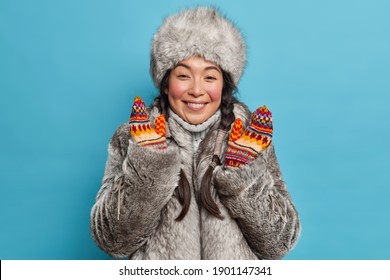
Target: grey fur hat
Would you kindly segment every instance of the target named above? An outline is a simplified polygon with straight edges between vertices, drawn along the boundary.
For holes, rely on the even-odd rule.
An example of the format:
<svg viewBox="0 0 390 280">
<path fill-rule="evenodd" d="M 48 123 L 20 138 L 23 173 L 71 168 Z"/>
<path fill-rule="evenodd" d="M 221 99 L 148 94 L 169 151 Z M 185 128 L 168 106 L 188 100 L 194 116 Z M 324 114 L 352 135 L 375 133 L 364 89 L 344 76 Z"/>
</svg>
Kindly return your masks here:
<svg viewBox="0 0 390 280">
<path fill-rule="evenodd" d="M 199 56 L 218 65 L 232 76 L 233 81 L 237 85 L 241 77 L 245 67 L 246 61 L 246 47 L 243 37 L 239 31 L 230 20 L 220 14 L 216 9 L 207 7 L 199 7 L 197 8 L 189 9 L 173 15 L 166 18 L 161 26 L 154 36 L 151 51 L 150 72 L 156 86 L 158 87 L 167 70 L 171 69 L 179 62 L 192 56 Z"/>
</svg>

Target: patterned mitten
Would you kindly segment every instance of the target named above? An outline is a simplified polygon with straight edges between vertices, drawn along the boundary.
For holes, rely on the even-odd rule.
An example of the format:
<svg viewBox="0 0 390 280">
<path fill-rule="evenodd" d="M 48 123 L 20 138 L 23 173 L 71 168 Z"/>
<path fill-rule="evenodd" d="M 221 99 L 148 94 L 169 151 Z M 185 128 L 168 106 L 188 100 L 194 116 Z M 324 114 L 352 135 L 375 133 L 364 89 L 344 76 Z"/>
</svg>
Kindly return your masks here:
<svg viewBox="0 0 390 280">
<path fill-rule="evenodd" d="M 139 145 L 144 146 L 151 146 L 159 150 L 163 150 L 167 148 L 166 136 L 165 125 L 165 118 L 163 114 L 157 117 L 155 121 L 155 128 L 153 128 L 147 114 L 146 107 L 144 102 L 139 96 L 135 96 L 129 123 L 130 125 L 130 134 Z"/>
<path fill-rule="evenodd" d="M 228 145 L 225 160 L 225 166 L 238 167 L 255 159 L 261 151 L 265 150 L 271 143 L 273 130 L 272 119 L 272 114 L 265 105 L 255 111 L 252 115 L 250 124 L 242 134 L 243 126 L 242 120 L 238 118 L 236 119 L 229 137 Z"/>
</svg>

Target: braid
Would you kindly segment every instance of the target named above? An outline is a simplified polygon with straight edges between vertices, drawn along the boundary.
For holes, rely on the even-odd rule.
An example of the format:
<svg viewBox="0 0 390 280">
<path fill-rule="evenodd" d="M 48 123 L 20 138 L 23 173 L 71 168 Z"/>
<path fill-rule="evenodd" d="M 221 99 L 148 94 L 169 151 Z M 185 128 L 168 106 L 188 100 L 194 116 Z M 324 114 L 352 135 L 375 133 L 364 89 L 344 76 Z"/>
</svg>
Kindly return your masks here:
<svg viewBox="0 0 390 280">
<path fill-rule="evenodd" d="M 178 217 L 177 216 L 176 221 L 180 221 L 184 218 L 188 211 L 190 206 L 191 194 L 191 188 L 188 179 L 187 179 L 183 169 L 181 169 L 180 173 L 180 177 L 178 186 L 175 190 L 176 196 L 177 194 L 178 199 L 182 206 L 182 210 Z"/>
<path fill-rule="evenodd" d="M 214 154 L 211 162 L 202 179 L 200 190 L 200 200 L 203 206 L 209 213 L 218 218 L 223 219 L 223 216 L 222 216 L 218 206 L 212 196 L 211 191 L 211 183 L 213 171 L 216 166 L 221 164 L 220 156 L 218 151 L 220 151 L 222 143 L 221 141 L 217 141 L 214 150 Z M 227 133 L 230 129 L 231 124 L 234 122 L 235 118 L 233 110 L 234 105 L 237 101 L 233 95 L 235 90 L 235 87 L 231 77 L 227 72 L 223 72 L 224 84 L 222 92 L 222 99 L 220 108 L 221 112 L 221 120 L 218 133 Z M 217 137 L 219 140 L 219 135 Z"/>
<path fill-rule="evenodd" d="M 167 94 L 165 94 L 164 90 L 168 87 L 169 77 L 171 70 L 168 70 L 165 74 L 160 84 L 160 89 L 159 87 L 160 92 L 159 97 L 158 95 L 155 99 L 155 104 L 158 108 L 162 115 L 163 113 L 165 117 L 168 118 L 168 113 L 169 103 Z"/>
<path fill-rule="evenodd" d="M 234 122 L 235 118 L 233 110 L 234 106 L 234 105 L 237 101 L 232 92 L 231 94 L 223 94 L 220 110 L 221 110 L 221 120 L 219 128 L 220 129 L 226 131 L 227 133 L 230 129 L 231 124 Z"/>
<path fill-rule="evenodd" d="M 182 206 L 182 211 L 176 219 L 178 222 L 182 220 L 188 212 L 191 200 L 191 190 L 189 182 L 182 168 L 179 175 L 179 181 L 178 185 L 175 190 L 175 193 L 179 201 Z M 169 77 L 171 70 L 168 70 L 161 81 L 159 91 L 160 89 L 160 94 L 155 99 L 155 104 L 158 108 L 161 113 L 168 119 L 169 113 L 169 103 L 167 94 L 165 94 L 165 89 L 168 88 Z"/>
</svg>

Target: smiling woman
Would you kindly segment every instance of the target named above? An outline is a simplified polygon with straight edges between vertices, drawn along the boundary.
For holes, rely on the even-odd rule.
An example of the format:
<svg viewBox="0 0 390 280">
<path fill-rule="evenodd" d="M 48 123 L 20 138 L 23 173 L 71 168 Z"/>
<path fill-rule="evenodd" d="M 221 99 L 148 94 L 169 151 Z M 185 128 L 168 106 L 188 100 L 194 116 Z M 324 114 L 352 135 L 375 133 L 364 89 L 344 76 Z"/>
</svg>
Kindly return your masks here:
<svg viewBox="0 0 390 280">
<path fill-rule="evenodd" d="M 201 124 L 212 116 L 218 109 L 221 103 L 223 80 L 222 72 L 218 66 L 212 62 L 206 61 L 200 57 L 191 57 L 177 64 L 175 68 L 170 73 L 168 86 L 164 92 L 168 95 L 169 104 L 172 110 L 185 121 L 191 124 Z"/>
<path fill-rule="evenodd" d="M 102 184 L 91 213 L 91 229 L 93 237 L 99 247 L 112 256 L 134 259 L 279 259 L 286 255 L 297 242 L 300 232 L 300 224 L 298 216 L 282 177 L 271 139 L 273 130 L 271 112 L 264 105 L 252 113 L 234 97 L 235 88 L 242 75 L 246 59 L 244 41 L 239 31 L 230 21 L 211 8 L 194 8 L 168 17 L 154 36 L 151 54 L 151 73 L 155 84 L 160 90 L 160 94 L 148 109 L 140 97 L 135 98 L 129 122 L 119 127 L 110 141 L 108 158 Z"/>
</svg>

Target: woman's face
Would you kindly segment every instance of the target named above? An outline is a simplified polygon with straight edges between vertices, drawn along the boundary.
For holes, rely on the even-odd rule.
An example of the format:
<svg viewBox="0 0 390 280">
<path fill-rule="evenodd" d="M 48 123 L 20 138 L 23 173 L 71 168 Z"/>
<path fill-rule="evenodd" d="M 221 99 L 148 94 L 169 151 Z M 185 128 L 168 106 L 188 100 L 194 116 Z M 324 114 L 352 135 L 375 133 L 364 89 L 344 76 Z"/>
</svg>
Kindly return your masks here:
<svg viewBox="0 0 390 280">
<path fill-rule="evenodd" d="M 191 57 L 178 63 L 170 73 L 168 86 L 165 92 L 168 96 L 169 103 L 172 110 L 185 121 L 191 124 L 201 124 L 214 114 L 218 109 L 221 103 L 223 83 L 223 79 L 222 70 L 215 64 L 198 57 Z"/>
</svg>

